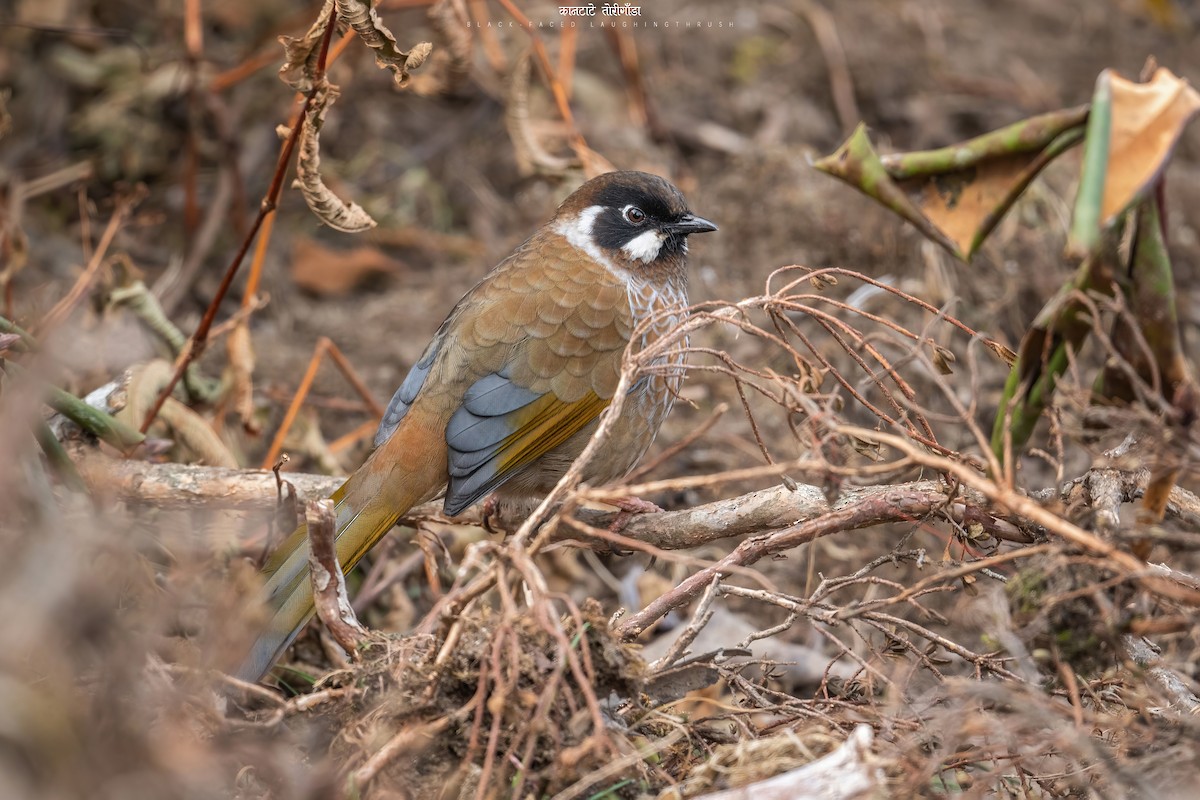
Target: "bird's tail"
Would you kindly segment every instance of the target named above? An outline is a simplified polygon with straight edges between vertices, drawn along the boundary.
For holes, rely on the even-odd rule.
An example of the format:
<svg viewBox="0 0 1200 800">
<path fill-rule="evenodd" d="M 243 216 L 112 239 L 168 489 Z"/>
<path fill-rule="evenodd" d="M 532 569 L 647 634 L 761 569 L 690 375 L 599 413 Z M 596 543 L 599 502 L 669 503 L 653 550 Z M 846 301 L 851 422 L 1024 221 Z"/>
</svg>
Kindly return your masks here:
<svg viewBox="0 0 1200 800">
<path fill-rule="evenodd" d="M 331 497 L 335 504 L 336 550 L 343 572 L 349 572 L 405 512 L 423 500 L 436 489 L 445 473 L 445 465 L 430 457 L 430 448 L 403 448 L 406 431 L 402 428 L 372 455 Z M 265 601 L 271 617 L 266 629 L 260 634 L 236 674 L 244 680 L 254 682 L 261 679 L 315 613 L 309 566 L 310 549 L 306 525 L 301 525 L 275 552 L 266 567 Z"/>
</svg>

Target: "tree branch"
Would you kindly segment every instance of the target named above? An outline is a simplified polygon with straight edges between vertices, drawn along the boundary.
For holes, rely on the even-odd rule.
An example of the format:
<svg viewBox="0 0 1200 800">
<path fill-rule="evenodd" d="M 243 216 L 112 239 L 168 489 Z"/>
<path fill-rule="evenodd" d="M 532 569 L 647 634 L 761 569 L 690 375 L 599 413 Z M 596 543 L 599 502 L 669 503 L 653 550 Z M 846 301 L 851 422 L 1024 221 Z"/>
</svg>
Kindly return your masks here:
<svg viewBox="0 0 1200 800">
<path fill-rule="evenodd" d="M 726 538 L 784 530 L 830 515 L 846 515 L 855 527 L 888 522 L 912 522 L 938 510 L 973 533 L 984 532 L 1000 540 L 1031 542 L 1038 531 L 1021 520 L 993 515 L 981 494 L 961 490 L 954 499 L 947 497 L 944 482 L 932 480 L 892 485 L 847 488 L 832 505 L 819 487 L 800 484 L 793 490 L 777 486 L 687 509 L 634 516 L 616 538 L 619 543 L 668 550 L 686 549 Z M 89 490 L 131 504 L 171 510 L 230 509 L 246 511 L 274 509 L 277 494 L 274 473 L 263 470 L 249 470 L 113 459 L 93 449 L 76 445 L 71 453 Z M 329 496 L 343 482 L 341 478 L 300 473 L 282 474 L 295 487 L 300 503 Z M 402 518 L 401 523 L 447 520 L 438 501 L 416 507 Z M 604 529 L 616 518 L 613 512 L 581 510 L 575 516 L 590 528 Z M 479 509 L 471 509 L 454 519 L 460 524 L 481 524 Z M 579 539 L 579 534 L 564 524 L 553 539 Z"/>
</svg>

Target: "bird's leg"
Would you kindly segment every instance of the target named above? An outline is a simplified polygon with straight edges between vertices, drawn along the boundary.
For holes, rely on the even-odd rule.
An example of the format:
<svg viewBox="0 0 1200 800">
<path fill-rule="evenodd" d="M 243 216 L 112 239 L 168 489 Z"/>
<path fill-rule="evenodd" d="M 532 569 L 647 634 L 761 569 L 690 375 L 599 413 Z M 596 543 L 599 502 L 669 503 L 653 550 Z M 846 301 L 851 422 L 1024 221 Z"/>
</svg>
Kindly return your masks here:
<svg viewBox="0 0 1200 800">
<path fill-rule="evenodd" d="M 491 493 L 485 500 L 481 508 L 481 518 L 482 526 L 488 533 L 493 534 L 503 532 L 497 525 L 500 521 L 500 505 L 497 493 Z"/>
</svg>

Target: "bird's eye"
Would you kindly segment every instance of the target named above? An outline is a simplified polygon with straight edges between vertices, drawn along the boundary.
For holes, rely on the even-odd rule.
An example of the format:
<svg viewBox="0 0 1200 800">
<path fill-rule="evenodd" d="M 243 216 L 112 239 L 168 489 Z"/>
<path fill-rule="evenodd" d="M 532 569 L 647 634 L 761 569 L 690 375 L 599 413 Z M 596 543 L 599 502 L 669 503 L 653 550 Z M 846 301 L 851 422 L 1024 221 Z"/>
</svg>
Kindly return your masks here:
<svg viewBox="0 0 1200 800">
<path fill-rule="evenodd" d="M 627 206 L 624 210 L 623 214 L 625 219 L 629 222 L 635 225 L 639 225 L 646 220 L 646 215 L 644 211 L 635 206 Z"/>
</svg>

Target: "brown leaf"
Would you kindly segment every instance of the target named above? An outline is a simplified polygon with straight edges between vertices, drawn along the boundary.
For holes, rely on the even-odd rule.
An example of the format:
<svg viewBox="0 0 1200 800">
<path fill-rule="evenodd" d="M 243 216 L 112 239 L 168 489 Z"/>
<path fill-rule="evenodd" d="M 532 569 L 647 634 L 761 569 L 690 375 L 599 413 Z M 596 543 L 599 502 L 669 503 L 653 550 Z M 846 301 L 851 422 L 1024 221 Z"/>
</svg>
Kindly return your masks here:
<svg viewBox="0 0 1200 800">
<path fill-rule="evenodd" d="M 342 294 L 355 288 L 372 275 L 382 273 L 395 273 L 405 268 L 402 263 L 388 256 L 375 247 L 365 246 L 345 251 L 331 249 L 310 238 L 298 238 L 292 253 L 291 275 L 295 283 L 305 290 L 320 295 Z"/>
<path fill-rule="evenodd" d="M 1149 525 L 1161 523 L 1165 516 L 1171 491 L 1176 485 L 1183 470 L 1180 466 L 1168 463 L 1159 463 L 1154 466 L 1150 479 L 1143 494 L 1141 505 L 1138 511 L 1138 523 Z"/>
<path fill-rule="evenodd" d="M 518 167 L 522 175 L 542 174 L 547 175 L 560 175 L 579 164 L 576 159 L 551 154 L 541 144 L 532 129 L 529 108 L 529 88 L 532 50 L 527 48 L 517 60 L 510 75 L 509 81 L 505 120 L 512 143 Z"/>
<path fill-rule="evenodd" d="M 280 36 L 279 41 L 285 49 L 285 63 L 279 70 L 279 76 L 281 80 L 296 91 L 305 94 L 312 90 L 319 47 L 330 15 L 334 9 L 333 0 L 326 0 L 317 18 L 303 37 Z"/>
<path fill-rule="evenodd" d="M 228 336 L 226 344 L 229 362 L 228 371 L 231 378 L 229 393 L 233 407 L 240 417 L 244 428 L 250 433 L 257 433 L 262 425 L 256 421 L 253 397 L 253 377 L 255 366 L 255 355 L 247 322 L 243 319 Z"/>
<path fill-rule="evenodd" d="M 924 235 L 966 262 L 1033 179 L 1050 161 L 1082 140 L 1088 109 L 1081 107 L 1039 115 L 967 141 L 932 151 L 879 155 L 862 125 L 835 153 L 816 162 L 814 167 L 846 181 L 915 225 Z"/>
<path fill-rule="evenodd" d="M 363 209 L 355 203 L 345 201 L 335 195 L 324 182 L 320 172 L 319 137 L 328 108 L 339 95 L 338 87 L 325 82 L 315 89 L 312 106 L 299 139 L 299 153 L 296 166 L 297 177 L 292 186 L 300 190 L 311 211 L 327 225 L 337 230 L 348 233 L 359 233 L 376 226 L 375 220 Z"/>
<path fill-rule="evenodd" d="M 421 67 L 428 57 L 432 49 L 431 43 L 425 42 L 415 44 L 409 52 L 400 50 L 396 39 L 383 23 L 374 7 L 363 0 L 336 0 L 339 17 L 354 29 L 364 43 L 375 50 L 377 66 L 392 70 L 396 88 L 405 88 L 411 79 L 411 72 Z"/>
<path fill-rule="evenodd" d="M 997 158 L 963 170 L 934 178 L 922 179 L 915 190 L 902 183 L 925 216 L 969 257 L 1017 196 L 1049 160 L 1040 152 L 1018 154 Z"/>
<path fill-rule="evenodd" d="M 1186 125 L 1200 109 L 1200 94 L 1184 80 L 1164 68 L 1159 68 L 1148 83 L 1136 83 L 1112 74 L 1112 118 L 1107 171 L 1102 204 L 1102 218 L 1106 223 L 1130 205 L 1163 170 Z"/>
</svg>

